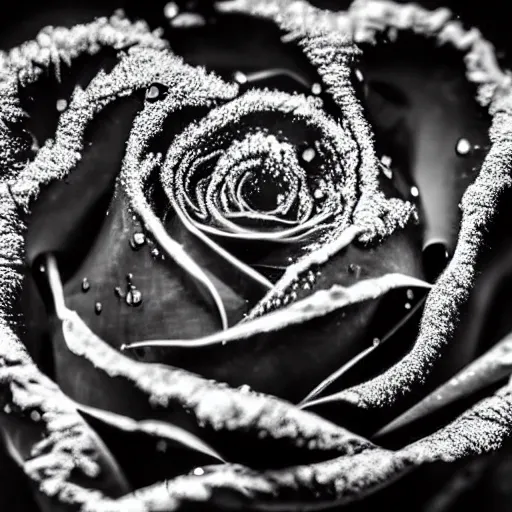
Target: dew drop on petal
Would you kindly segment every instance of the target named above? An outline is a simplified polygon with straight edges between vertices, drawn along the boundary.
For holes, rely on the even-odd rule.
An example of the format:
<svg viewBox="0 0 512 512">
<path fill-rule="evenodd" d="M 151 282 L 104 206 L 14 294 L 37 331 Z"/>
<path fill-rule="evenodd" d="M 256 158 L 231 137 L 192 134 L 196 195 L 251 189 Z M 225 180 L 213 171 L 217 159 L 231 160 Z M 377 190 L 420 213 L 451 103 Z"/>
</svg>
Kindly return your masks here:
<svg viewBox="0 0 512 512">
<path fill-rule="evenodd" d="M 81 286 L 82 292 L 86 293 L 87 292 L 90 290 L 90 284 L 87 278 L 83 278 Z"/>
<path fill-rule="evenodd" d="M 34 410 L 30 413 L 30 418 L 32 421 L 37 423 L 38 422 L 41 420 L 41 415 L 38 411 Z"/>
<path fill-rule="evenodd" d="M 313 161 L 316 155 L 316 153 L 315 149 L 311 148 L 307 148 L 302 154 L 302 156 L 303 160 L 309 163 Z"/>
<path fill-rule="evenodd" d="M 386 155 L 385 155 L 381 157 L 381 162 L 384 166 L 389 167 L 392 165 L 392 159 L 390 156 Z"/>
<path fill-rule="evenodd" d="M 355 69 L 355 75 L 358 81 L 362 83 L 363 81 L 364 83 L 364 76 L 361 70 L 359 69 Z"/>
<path fill-rule="evenodd" d="M 353 391 L 346 391 L 344 394 L 344 400 L 351 404 L 358 406 L 360 402 L 360 396 L 357 392 Z"/>
<path fill-rule="evenodd" d="M 164 7 L 164 15 L 167 19 L 171 19 L 175 17 L 179 14 L 179 6 L 175 3 L 177 2 L 168 2 Z"/>
<path fill-rule="evenodd" d="M 204 475 L 205 472 L 203 468 L 198 467 L 193 470 L 193 474 L 196 476 L 200 476 Z"/>
<path fill-rule="evenodd" d="M 68 104 L 68 102 L 64 99 L 58 99 L 56 103 L 56 108 L 58 112 L 62 112 L 67 108 Z"/>
<path fill-rule="evenodd" d="M 102 312 L 103 307 L 101 303 L 102 302 L 96 302 L 95 305 L 95 311 L 96 315 L 100 315 Z"/>
<path fill-rule="evenodd" d="M 414 300 L 414 293 L 412 289 L 408 289 L 406 295 L 407 295 L 407 299 L 411 301 Z"/>
<path fill-rule="evenodd" d="M 149 100 L 155 100 L 159 98 L 160 92 L 157 86 L 151 86 L 147 92 L 146 97 Z"/>
<path fill-rule="evenodd" d="M 163 99 L 167 95 L 168 89 L 167 87 L 161 84 L 154 83 L 148 88 L 146 92 L 146 100 L 150 102 L 154 102 Z"/>
<path fill-rule="evenodd" d="M 405 305 L 405 309 L 408 310 L 410 310 L 412 307 L 410 303 L 406 303 Z"/>
<path fill-rule="evenodd" d="M 144 246 L 146 242 L 146 238 L 144 234 L 145 233 L 137 232 L 135 233 L 134 233 L 130 241 L 130 245 L 132 249 L 137 250 Z"/>
<path fill-rule="evenodd" d="M 472 149 L 472 146 L 468 139 L 462 138 L 460 138 L 457 142 L 455 150 L 457 155 L 460 156 L 465 156 L 469 155 Z"/>
<path fill-rule="evenodd" d="M 412 186 L 414 187 L 411 187 L 410 192 L 413 197 L 419 197 L 420 193 L 419 194 L 419 190 L 416 186 Z"/>
<path fill-rule="evenodd" d="M 126 296 L 126 304 L 132 307 L 137 307 L 141 305 L 143 301 L 142 294 L 139 290 L 134 287 L 132 287 L 128 292 Z"/>
<path fill-rule="evenodd" d="M 322 88 L 321 84 L 317 83 L 314 83 L 312 86 L 311 90 L 312 94 L 316 95 L 320 95 L 322 92 Z"/>
<path fill-rule="evenodd" d="M 188 12 L 184 12 L 173 18 L 170 22 L 171 26 L 176 27 L 182 28 L 193 27 L 197 27 L 202 26 L 206 24 L 206 20 L 201 14 L 197 13 Z"/>
<path fill-rule="evenodd" d="M 374 338 L 372 343 L 374 347 L 378 347 L 380 345 L 381 341 L 379 338 Z"/>
<path fill-rule="evenodd" d="M 390 156 L 385 155 L 381 158 L 381 162 L 382 164 L 381 169 L 384 175 L 389 179 L 393 179 L 393 172 L 391 168 L 392 164 L 392 160 Z"/>
<path fill-rule="evenodd" d="M 240 71 L 236 71 L 233 77 L 235 81 L 242 85 L 247 83 L 248 79 L 246 74 Z"/>
</svg>

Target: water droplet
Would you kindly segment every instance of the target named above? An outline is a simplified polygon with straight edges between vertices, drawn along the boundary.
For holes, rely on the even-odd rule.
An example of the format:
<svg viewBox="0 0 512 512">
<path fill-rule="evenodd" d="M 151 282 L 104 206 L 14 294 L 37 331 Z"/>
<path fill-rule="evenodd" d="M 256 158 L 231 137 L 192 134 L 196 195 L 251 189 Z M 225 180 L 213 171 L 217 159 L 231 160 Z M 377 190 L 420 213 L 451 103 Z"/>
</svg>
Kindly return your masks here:
<svg viewBox="0 0 512 512">
<path fill-rule="evenodd" d="M 472 149 L 472 145 L 471 144 L 468 140 L 464 138 L 460 138 L 457 142 L 455 150 L 457 155 L 460 156 L 466 156 L 470 154 Z"/>
<path fill-rule="evenodd" d="M 150 102 L 154 102 L 163 99 L 167 95 L 168 89 L 167 87 L 161 84 L 156 84 L 156 83 L 151 85 L 148 89 L 146 93 L 146 100 Z"/>
<path fill-rule="evenodd" d="M 165 453 L 167 450 L 168 446 L 166 441 L 164 440 L 159 440 L 156 444 L 156 449 L 158 452 Z"/>
<path fill-rule="evenodd" d="M 130 245 L 132 249 L 137 250 L 144 246 L 146 242 L 146 238 L 144 234 L 145 233 L 137 232 L 135 233 L 134 233 L 130 241 Z"/>
<path fill-rule="evenodd" d="M 160 92 L 157 86 L 151 86 L 147 92 L 146 94 L 146 98 L 149 100 L 155 100 L 159 98 Z"/>
<path fill-rule="evenodd" d="M 311 90 L 312 94 L 316 95 L 320 95 L 322 92 L 322 88 L 321 84 L 317 83 L 314 83 L 312 86 Z"/>
<path fill-rule="evenodd" d="M 345 401 L 351 404 L 355 405 L 359 405 L 360 401 L 360 396 L 357 392 L 353 391 L 346 391 L 343 397 Z"/>
<path fill-rule="evenodd" d="M 151 255 L 156 258 L 159 257 L 160 253 L 158 249 L 156 248 L 154 248 L 153 250 L 152 248 Z"/>
<path fill-rule="evenodd" d="M 358 81 L 362 83 L 363 81 L 364 83 L 364 76 L 361 70 L 359 69 L 355 69 L 354 73 Z"/>
<path fill-rule="evenodd" d="M 164 7 L 164 15 L 167 19 L 171 19 L 175 17 L 179 14 L 179 6 L 174 2 L 168 2 Z"/>
<path fill-rule="evenodd" d="M 410 192 L 413 197 L 419 197 L 420 193 L 419 194 L 419 190 L 416 186 L 412 186 L 414 187 L 411 187 Z"/>
<path fill-rule="evenodd" d="M 381 158 L 381 162 L 382 164 L 381 169 L 384 175 L 389 179 L 393 179 L 393 172 L 391 168 L 392 164 L 392 160 L 390 156 L 385 155 Z"/>
<path fill-rule="evenodd" d="M 56 108 L 58 112 L 62 112 L 67 108 L 68 104 L 67 100 L 63 99 L 58 99 L 56 103 Z"/>
<path fill-rule="evenodd" d="M 96 302 L 95 305 L 95 311 L 96 315 L 100 315 L 102 312 L 103 307 L 101 303 L 102 302 Z"/>
<path fill-rule="evenodd" d="M 381 162 L 384 166 L 389 167 L 392 165 L 392 159 L 391 157 L 387 155 L 383 155 L 381 159 Z"/>
<path fill-rule="evenodd" d="M 193 474 L 196 476 L 201 476 L 205 474 L 205 472 L 203 468 L 198 467 L 193 470 Z"/>
<path fill-rule="evenodd" d="M 132 273 L 128 273 L 127 275 L 126 273 L 126 280 L 129 285 L 132 283 L 133 279 L 133 275 Z"/>
<path fill-rule="evenodd" d="M 90 290 L 90 284 L 87 278 L 83 278 L 81 286 L 82 292 L 86 293 L 87 292 Z"/>
<path fill-rule="evenodd" d="M 303 160 L 309 163 L 313 161 L 316 156 L 316 152 L 315 149 L 311 148 L 307 148 L 302 154 L 302 156 Z"/>
<path fill-rule="evenodd" d="M 407 295 L 407 299 L 411 301 L 414 300 L 414 293 L 412 289 L 408 289 L 406 295 Z"/>
<path fill-rule="evenodd" d="M 39 271 L 42 273 L 45 273 L 46 271 L 46 266 L 43 264 L 42 263 L 39 267 Z"/>
<path fill-rule="evenodd" d="M 188 12 L 184 12 L 173 18 L 170 22 L 171 26 L 180 28 L 195 27 L 202 26 L 206 24 L 206 20 L 201 14 L 197 13 Z"/>
<path fill-rule="evenodd" d="M 30 412 L 30 418 L 32 421 L 37 423 L 38 422 L 41 420 L 41 415 L 38 411 L 34 410 Z"/>
<path fill-rule="evenodd" d="M 241 85 L 245 84 L 248 82 L 248 78 L 246 74 L 240 71 L 236 71 L 233 76 L 234 80 L 240 84 Z"/>
<path fill-rule="evenodd" d="M 412 307 L 410 303 L 406 303 L 405 305 L 405 309 L 408 310 L 410 310 Z"/>
<path fill-rule="evenodd" d="M 142 295 L 142 294 L 139 290 L 134 287 L 132 287 L 128 292 L 126 296 L 126 304 L 132 307 L 137 307 L 141 305 L 143 300 Z"/>
<path fill-rule="evenodd" d="M 378 347 L 380 345 L 381 341 L 379 338 L 374 338 L 372 343 L 374 347 Z"/>
<path fill-rule="evenodd" d="M 12 411 L 12 409 L 9 403 L 7 403 L 4 407 L 4 409 L 3 409 L 6 414 L 10 414 Z"/>
<path fill-rule="evenodd" d="M 114 291 L 115 295 L 119 298 L 123 298 L 124 296 L 124 294 L 121 288 L 121 287 L 117 286 L 119 287 L 115 287 Z"/>
</svg>

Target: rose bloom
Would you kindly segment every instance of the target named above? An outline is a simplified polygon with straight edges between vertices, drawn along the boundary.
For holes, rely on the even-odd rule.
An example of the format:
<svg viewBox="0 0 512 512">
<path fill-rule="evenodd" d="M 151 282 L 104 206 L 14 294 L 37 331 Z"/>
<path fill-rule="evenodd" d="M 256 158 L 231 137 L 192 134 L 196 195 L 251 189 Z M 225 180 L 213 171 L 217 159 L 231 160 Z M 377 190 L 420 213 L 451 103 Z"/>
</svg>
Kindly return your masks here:
<svg viewBox="0 0 512 512">
<path fill-rule="evenodd" d="M 458 510 L 469 504 L 509 510 L 507 442 L 512 418 L 509 353 L 507 301 L 511 86 L 492 45 L 477 31 L 468 29 L 440 5 L 411 6 L 381 0 L 307 3 L 282 0 L 171 3 L 43 3 L 34 11 L 22 3 L 12 5 L 2 18 L 0 66 L 1 266 L 1 393 L 0 511 L 292 510 L 404 508 L 428 512 Z M 498 13 L 481 28 L 485 35 L 508 28 Z M 479 26 L 481 10 L 468 11 L 467 19 Z"/>
</svg>

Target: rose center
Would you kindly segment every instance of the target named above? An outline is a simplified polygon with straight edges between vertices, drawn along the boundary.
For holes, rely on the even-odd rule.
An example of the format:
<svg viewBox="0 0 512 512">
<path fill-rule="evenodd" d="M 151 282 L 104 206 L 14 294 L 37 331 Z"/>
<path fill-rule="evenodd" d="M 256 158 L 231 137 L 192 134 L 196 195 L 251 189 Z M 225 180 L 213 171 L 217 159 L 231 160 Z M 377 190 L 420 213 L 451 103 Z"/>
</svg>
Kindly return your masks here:
<svg viewBox="0 0 512 512">
<path fill-rule="evenodd" d="M 267 212 L 274 212 L 285 200 L 287 195 L 290 191 L 290 187 L 288 184 L 288 178 L 282 175 L 280 169 L 271 169 L 263 168 L 258 172 L 250 172 L 242 179 L 241 194 L 249 208 L 254 211 Z"/>
</svg>

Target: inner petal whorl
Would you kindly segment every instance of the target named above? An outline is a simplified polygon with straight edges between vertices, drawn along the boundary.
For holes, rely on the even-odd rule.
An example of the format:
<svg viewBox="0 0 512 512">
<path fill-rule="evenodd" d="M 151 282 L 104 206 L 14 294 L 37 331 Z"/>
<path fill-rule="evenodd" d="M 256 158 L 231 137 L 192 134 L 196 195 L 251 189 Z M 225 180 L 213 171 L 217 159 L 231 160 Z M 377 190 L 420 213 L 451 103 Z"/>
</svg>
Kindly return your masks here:
<svg viewBox="0 0 512 512">
<path fill-rule="evenodd" d="M 305 241 L 314 233 L 333 225 L 347 224 L 358 199 L 357 180 L 358 156 L 357 147 L 349 131 L 314 105 L 304 96 L 275 92 L 253 90 L 211 112 L 204 118 L 190 126 L 174 140 L 162 170 L 162 183 L 173 207 L 204 232 L 214 236 L 285 242 Z M 302 133 L 308 133 L 307 141 L 296 138 L 296 125 L 303 127 Z"/>
<path fill-rule="evenodd" d="M 286 142 L 280 142 L 275 136 L 262 133 L 249 134 L 241 141 L 235 141 L 218 161 L 207 191 L 207 205 L 213 207 L 209 210 L 212 217 L 223 225 L 226 218 L 248 218 L 296 223 L 307 220 L 313 212 L 314 204 L 306 180 L 306 172 L 301 167 L 294 147 Z M 219 212 L 218 205 L 223 211 Z"/>
</svg>

